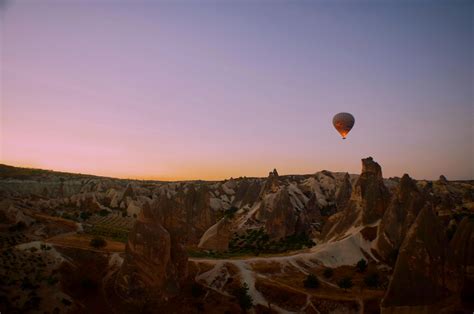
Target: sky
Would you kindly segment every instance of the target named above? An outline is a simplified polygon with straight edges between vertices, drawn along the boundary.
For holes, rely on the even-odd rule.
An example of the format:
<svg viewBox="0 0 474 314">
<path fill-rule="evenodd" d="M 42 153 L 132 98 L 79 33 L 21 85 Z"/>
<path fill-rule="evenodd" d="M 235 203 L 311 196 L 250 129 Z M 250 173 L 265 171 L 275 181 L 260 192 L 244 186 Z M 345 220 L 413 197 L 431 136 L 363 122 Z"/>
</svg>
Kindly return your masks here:
<svg viewBox="0 0 474 314">
<path fill-rule="evenodd" d="M 326 169 L 360 174 L 362 157 L 372 156 L 381 164 L 384 177 L 408 175 L 418 179 L 437 179 L 442 173 L 449 179 L 474 179 L 474 106 L 473 102 L 474 70 L 474 1 L 297 1 L 170 1 L 72 0 L 54 1 L 32 0 L 0 0 L 0 133 L 0 163 L 13 165 L 126 178 L 173 180 L 194 179 L 210 180 L 244 176 L 266 176 L 274 167 L 282 174 L 307 174 Z M 355 117 L 355 127 L 343 141 L 332 125 L 332 117 L 339 112 L 351 112 Z"/>
</svg>

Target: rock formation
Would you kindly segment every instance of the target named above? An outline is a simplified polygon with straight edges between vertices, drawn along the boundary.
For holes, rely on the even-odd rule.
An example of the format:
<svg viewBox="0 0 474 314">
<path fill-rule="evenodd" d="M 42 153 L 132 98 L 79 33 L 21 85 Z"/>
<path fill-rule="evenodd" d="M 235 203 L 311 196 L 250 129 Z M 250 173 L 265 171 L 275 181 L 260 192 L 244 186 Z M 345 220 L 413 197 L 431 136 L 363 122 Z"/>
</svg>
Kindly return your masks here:
<svg viewBox="0 0 474 314">
<path fill-rule="evenodd" d="M 214 250 L 219 251 L 225 251 L 228 249 L 229 243 L 232 234 L 231 227 L 232 229 L 231 223 L 228 218 L 224 217 L 219 221 L 208 229 L 201 238 L 198 247 L 204 249 Z"/>
<path fill-rule="evenodd" d="M 377 244 L 377 248 L 378 254 L 386 260 L 396 255 L 408 230 L 425 204 L 425 199 L 422 193 L 417 187 L 415 183 L 406 173 L 401 179 L 388 208 L 384 214 L 378 229 Z"/>
<path fill-rule="evenodd" d="M 457 228 L 450 245 L 454 260 L 459 267 L 460 277 L 461 277 L 460 284 L 461 295 L 464 300 L 474 300 L 474 217 L 464 217 Z"/>
<path fill-rule="evenodd" d="M 179 236 L 166 230 L 152 211 L 149 206 L 145 206 L 143 210 L 140 214 L 130 234 L 126 247 L 125 258 L 118 279 L 118 287 L 128 298 L 139 298 L 145 291 L 159 297 L 164 297 L 175 294 L 179 291 L 180 283 L 187 277 L 187 256 L 184 248 L 179 241 Z"/>
<path fill-rule="evenodd" d="M 372 160 L 372 156 L 362 160 L 362 172 L 357 181 L 352 191 L 350 200 L 343 212 L 337 214 L 337 217 L 327 222 L 323 230 L 323 238 L 327 240 L 337 237 L 343 237 L 346 231 L 352 227 L 367 226 L 377 222 L 383 215 L 388 205 L 390 195 L 384 184 L 381 168 L 379 164 Z"/>
<path fill-rule="evenodd" d="M 456 289 L 454 269 L 448 260 L 447 241 L 443 227 L 430 206 L 425 206 L 420 212 L 404 238 L 389 286 L 381 304 L 382 313 L 433 313 L 438 310 L 436 303 L 449 295 L 449 289 Z"/>
<path fill-rule="evenodd" d="M 344 180 L 342 184 L 337 191 L 335 201 L 337 210 L 340 211 L 347 207 L 348 204 L 351 196 L 352 191 L 352 187 L 350 179 L 350 176 L 347 172 L 344 177 Z"/>
</svg>

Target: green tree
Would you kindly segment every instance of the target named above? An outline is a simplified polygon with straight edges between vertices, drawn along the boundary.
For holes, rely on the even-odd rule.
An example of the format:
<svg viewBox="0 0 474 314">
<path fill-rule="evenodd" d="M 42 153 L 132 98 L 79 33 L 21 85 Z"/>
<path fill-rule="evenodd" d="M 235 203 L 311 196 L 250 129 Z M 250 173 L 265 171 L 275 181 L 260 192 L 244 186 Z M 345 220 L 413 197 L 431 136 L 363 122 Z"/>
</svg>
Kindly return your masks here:
<svg viewBox="0 0 474 314">
<path fill-rule="evenodd" d="M 193 297 L 198 298 L 204 295 L 205 294 L 205 290 L 201 284 L 194 282 L 191 286 L 191 293 Z"/>
<path fill-rule="evenodd" d="M 305 280 L 303 282 L 305 288 L 318 288 L 320 284 L 319 280 L 315 275 L 311 274 L 309 274 Z"/>
<path fill-rule="evenodd" d="M 92 215 L 88 212 L 81 212 L 80 217 L 82 220 L 86 220 Z"/>
<path fill-rule="evenodd" d="M 347 291 L 347 289 L 350 289 L 353 285 L 352 279 L 349 277 L 345 277 L 340 280 L 339 279 L 338 286 L 343 289 L 345 290 L 343 291 Z"/>
<path fill-rule="evenodd" d="M 101 237 L 94 237 L 90 242 L 90 246 L 94 247 L 95 248 L 101 248 L 106 246 L 107 244 L 107 242 Z"/>
<path fill-rule="evenodd" d="M 250 296 L 248 292 L 249 288 L 246 282 L 242 286 L 235 289 L 233 294 L 236 297 L 239 304 L 242 309 L 242 310 L 246 311 L 253 307 L 253 300 L 251 296 Z"/>
<path fill-rule="evenodd" d="M 364 278 L 364 284 L 368 287 L 378 287 L 380 284 L 380 279 L 378 273 L 374 272 L 367 274 Z"/>
<path fill-rule="evenodd" d="M 327 278 L 331 278 L 333 275 L 334 274 L 333 269 L 329 268 L 326 268 L 323 273 L 324 277 Z"/>
<path fill-rule="evenodd" d="M 365 271 L 366 270 L 368 265 L 366 260 L 365 259 L 361 259 L 361 261 L 360 259 L 356 265 L 356 270 L 361 273 Z"/>
<path fill-rule="evenodd" d="M 99 210 L 99 215 L 103 217 L 107 216 L 111 213 L 107 210 L 103 209 L 100 211 Z"/>
</svg>

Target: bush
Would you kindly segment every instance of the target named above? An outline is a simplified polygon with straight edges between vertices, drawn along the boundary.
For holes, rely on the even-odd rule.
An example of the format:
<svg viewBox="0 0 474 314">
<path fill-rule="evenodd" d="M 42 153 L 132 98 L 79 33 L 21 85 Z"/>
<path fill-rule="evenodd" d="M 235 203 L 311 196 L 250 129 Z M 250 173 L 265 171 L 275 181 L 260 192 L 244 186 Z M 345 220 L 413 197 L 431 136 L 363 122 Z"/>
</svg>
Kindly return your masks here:
<svg viewBox="0 0 474 314">
<path fill-rule="evenodd" d="M 366 270 L 368 265 L 366 260 L 362 259 L 360 260 L 359 260 L 356 266 L 356 270 L 361 273 L 365 271 Z"/>
<path fill-rule="evenodd" d="M 227 219 L 232 219 L 237 211 L 238 211 L 238 208 L 234 206 L 231 207 L 224 211 L 224 217 Z"/>
<path fill-rule="evenodd" d="M 80 217 L 82 220 L 86 220 L 90 218 L 91 214 L 92 213 L 86 212 L 81 212 Z"/>
<path fill-rule="evenodd" d="M 378 273 L 374 272 L 373 273 L 367 274 L 364 278 L 364 284 L 368 287 L 376 287 L 380 286 L 380 279 Z"/>
<path fill-rule="evenodd" d="M 250 309 L 253 305 L 253 301 L 252 297 L 248 294 L 249 286 L 245 283 L 240 287 L 235 289 L 233 295 L 236 297 L 241 309 L 245 311 Z"/>
<path fill-rule="evenodd" d="M 26 224 L 23 222 L 21 221 L 19 222 L 14 225 L 9 227 L 8 230 L 12 232 L 15 232 L 24 230 L 26 228 Z"/>
<path fill-rule="evenodd" d="M 387 260 L 388 258 L 388 262 L 390 265 L 394 265 L 395 264 L 398 257 L 399 251 L 400 250 L 395 249 L 393 250 L 389 253 Z"/>
<path fill-rule="evenodd" d="M 338 282 L 338 286 L 346 291 L 346 290 L 351 288 L 353 285 L 352 279 L 349 277 L 344 277 Z"/>
<path fill-rule="evenodd" d="M 107 243 L 104 238 L 98 237 L 94 237 L 90 242 L 90 246 L 94 247 L 95 248 L 101 248 L 106 246 L 107 244 Z"/>
<path fill-rule="evenodd" d="M 61 301 L 64 305 L 69 306 L 73 303 L 69 300 L 64 298 L 63 297 Z"/>
<path fill-rule="evenodd" d="M 311 274 L 309 274 L 305 280 L 303 282 L 305 288 L 318 288 L 320 284 L 320 283 L 318 279 L 315 275 Z"/>
<path fill-rule="evenodd" d="M 90 290 L 97 289 L 98 285 L 97 281 L 94 280 L 90 278 L 86 277 L 87 278 L 83 278 L 80 283 L 83 288 L 87 290 Z"/>
<path fill-rule="evenodd" d="M 205 289 L 199 284 L 195 282 L 195 283 L 192 284 L 191 289 L 191 293 L 194 298 L 198 298 L 204 295 L 205 293 Z"/>
<path fill-rule="evenodd" d="M 323 273 L 324 277 L 326 278 L 330 278 L 332 277 L 334 273 L 333 269 L 329 268 L 326 268 Z"/>
<path fill-rule="evenodd" d="M 99 215 L 103 217 L 107 216 L 111 213 L 110 212 L 104 209 L 103 208 L 100 212 L 99 210 Z"/>
<path fill-rule="evenodd" d="M 452 241 L 451 240 L 453 237 L 455 233 L 457 228 L 455 224 L 451 225 L 451 226 L 447 228 L 446 233 L 446 234 L 448 241 Z"/>
<path fill-rule="evenodd" d="M 59 282 L 59 281 L 56 277 L 50 276 L 47 279 L 47 281 L 48 285 L 52 286 Z"/>
</svg>

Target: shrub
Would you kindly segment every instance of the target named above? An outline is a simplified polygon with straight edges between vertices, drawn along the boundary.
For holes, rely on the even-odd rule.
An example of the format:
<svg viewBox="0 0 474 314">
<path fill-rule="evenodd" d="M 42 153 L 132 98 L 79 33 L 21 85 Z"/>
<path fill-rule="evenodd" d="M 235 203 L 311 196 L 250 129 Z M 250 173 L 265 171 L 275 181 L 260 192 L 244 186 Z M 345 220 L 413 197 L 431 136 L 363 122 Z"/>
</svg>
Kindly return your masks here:
<svg viewBox="0 0 474 314">
<path fill-rule="evenodd" d="M 457 228 L 456 225 L 452 224 L 454 225 L 451 225 L 451 226 L 447 228 L 446 233 L 446 234 L 448 241 L 452 241 L 451 240 L 453 237 L 455 233 Z"/>
<path fill-rule="evenodd" d="M 24 277 L 20 285 L 20 288 L 23 290 L 27 290 L 27 289 L 29 290 L 34 289 L 34 286 L 28 277 Z"/>
<path fill-rule="evenodd" d="M 374 272 L 373 273 L 367 274 L 364 278 L 364 284 L 368 287 L 378 287 L 380 284 L 380 279 L 378 273 Z"/>
<path fill-rule="evenodd" d="M 394 265 L 395 264 L 398 257 L 399 251 L 400 250 L 395 249 L 393 250 L 389 253 L 387 260 L 388 258 L 388 262 L 390 265 Z"/>
<path fill-rule="evenodd" d="M 365 271 L 366 270 L 368 265 L 366 260 L 362 259 L 360 260 L 359 260 L 356 266 L 356 270 L 361 273 Z"/>
<path fill-rule="evenodd" d="M 228 219 L 232 219 L 237 211 L 238 211 L 238 208 L 234 206 L 230 207 L 229 209 L 225 210 L 224 215 L 225 218 Z"/>
<path fill-rule="evenodd" d="M 90 278 L 86 277 L 87 278 L 83 278 L 80 283 L 82 287 L 86 289 L 86 290 L 90 290 L 97 289 L 98 284 L 97 281 L 94 280 Z"/>
<path fill-rule="evenodd" d="M 346 290 L 351 288 L 353 285 L 352 279 L 349 277 L 345 277 L 338 281 L 338 286 L 346 291 Z"/>
<path fill-rule="evenodd" d="M 311 274 L 309 274 L 305 280 L 303 282 L 305 288 L 318 288 L 320 284 L 320 283 L 318 279 L 315 275 Z"/>
<path fill-rule="evenodd" d="M 68 306 L 72 304 L 73 303 L 69 300 L 64 298 L 63 297 L 61 301 L 64 305 Z"/>
<path fill-rule="evenodd" d="M 326 268 L 323 273 L 324 277 L 326 278 L 330 278 L 332 277 L 334 273 L 333 269 L 329 268 Z"/>
<path fill-rule="evenodd" d="M 198 298 L 204 295 L 205 293 L 205 289 L 199 284 L 195 282 L 195 283 L 192 284 L 191 289 L 191 293 L 194 298 Z"/>
<path fill-rule="evenodd" d="M 80 217 L 82 220 L 86 220 L 90 218 L 91 214 L 92 213 L 86 212 L 81 212 Z"/>
<path fill-rule="evenodd" d="M 52 286 L 56 284 L 59 280 L 56 277 L 50 276 L 47 279 L 47 281 L 48 285 Z"/>
<path fill-rule="evenodd" d="M 103 217 L 107 216 L 111 213 L 110 212 L 104 209 L 103 208 L 100 212 L 99 210 L 99 215 Z"/>
<path fill-rule="evenodd" d="M 90 242 L 90 246 L 94 247 L 95 248 L 101 248 L 106 246 L 107 244 L 107 243 L 104 238 L 98 237 L 94 237 Z"/>
<path fill-rule="evenodd" d="M 21 221 L 19 222 L 14 225 L 9 227 L 8 230 L 12 232 L 21 231 L 25 229 L 26 228 L 26 224 L 23 222 Z"/>
<path fill-rule="evenodd" d="M 253 305 L 253 300 L 252 298 L 248 293 L 249 288 L 246 282 L 241 287 L 234 289 L 234 296 L 236 297 L 241 309 L 245 311 L 250 309 Z"/>
</svg>

